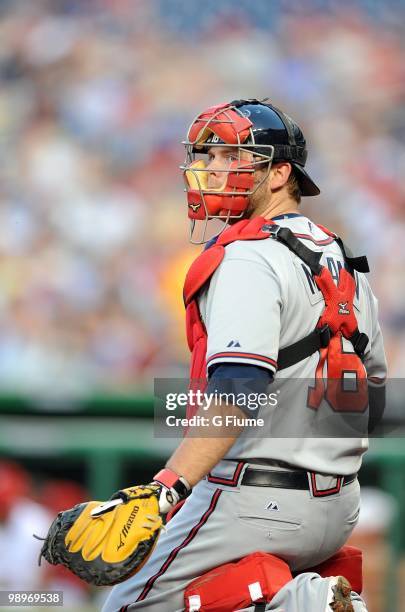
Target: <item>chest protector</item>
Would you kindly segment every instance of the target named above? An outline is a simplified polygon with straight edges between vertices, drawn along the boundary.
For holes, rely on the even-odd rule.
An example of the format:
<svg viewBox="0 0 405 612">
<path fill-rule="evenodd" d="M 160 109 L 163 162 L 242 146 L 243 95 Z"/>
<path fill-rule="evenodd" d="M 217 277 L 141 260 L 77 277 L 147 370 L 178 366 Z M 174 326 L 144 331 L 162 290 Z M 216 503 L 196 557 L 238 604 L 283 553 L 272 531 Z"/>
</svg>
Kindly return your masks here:
<svg viewBox="0 0 405 612">
<path fill-rule="evenodd" d="M 328 377 L 341 380 L 342 370 L 339 365 L 339 355 L 343 353 L 342 338 L 349 340 L 352 344 L 354 351 L 350 369 L 363 374 L 360 378 L 365 378 L 365 371 L 361 362 L 369 340 L 366 334 L 359 331 L 353 304 L 356 290 L 354 271 L 369 272 L 367 257 L 352 257 L 339 237 L 322 226 L 318 226 L 328 235 L 334 238 L 341 248 L 346 267 L 340 269 L 337 286 L 328 268 L 320 264 L 321 253 L 313 251 L 307 247 L 287 228 L 278 226 L 275 222 L 258 217 L 251 220 L 242 220 L 226 229 L 219 237 L 216 243 L 201 253 L 192 264 L 186 276 L 183 295 L 186 309 L 186 321 L 187 341 L 191 354 L 190 377 L 190 389 L 197 390 L 206 380 L 207 331 L 200 315 L 197 298 L 199 291 L 209 280 L 224 258 L 225 246 L 237 240 L 253 240 L 274 239 L 283 244 L 302 260 L 311 270 L 313 278 L 325 301 L 325 308 L 313 332 L 289 346 L 280 349 L 277 360 L 277 370 L 281 370 L 296 364 L 316 352 L 321 352 L 317 372 L 321 378 L 325 361 L 328 357 Z M 318 400 L 317 395 L 325 390 L 315 387 L 312 394 L 312 402 L 316 404 Z M 188 406 L 187 417 L 191 417 L 197 412 L 197 407 Z"/>
</svg>

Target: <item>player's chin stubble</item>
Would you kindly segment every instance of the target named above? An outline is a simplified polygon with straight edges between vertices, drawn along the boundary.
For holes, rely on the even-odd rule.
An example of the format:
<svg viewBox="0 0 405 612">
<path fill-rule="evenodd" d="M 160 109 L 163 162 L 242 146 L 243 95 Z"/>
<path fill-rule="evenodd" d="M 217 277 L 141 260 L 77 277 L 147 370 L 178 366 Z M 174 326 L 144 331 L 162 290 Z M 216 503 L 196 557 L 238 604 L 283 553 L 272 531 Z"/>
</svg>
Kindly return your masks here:
<svg viewBox="0 0 405 612">
<path fill-rule="evenodd" d="M 255 175 L 254 192 L 249 198 L 249 202 L 247 207 L 242 218 L 247 219 L 251 218 L 253 215 L 258 216 L 268 207 L 269 201 L 269 195 L 267 185 L 267 179 L 263 180 L 263 174 L 267 173 L 267 169 L 266 171 L 257 171 Z"/>
</svg>

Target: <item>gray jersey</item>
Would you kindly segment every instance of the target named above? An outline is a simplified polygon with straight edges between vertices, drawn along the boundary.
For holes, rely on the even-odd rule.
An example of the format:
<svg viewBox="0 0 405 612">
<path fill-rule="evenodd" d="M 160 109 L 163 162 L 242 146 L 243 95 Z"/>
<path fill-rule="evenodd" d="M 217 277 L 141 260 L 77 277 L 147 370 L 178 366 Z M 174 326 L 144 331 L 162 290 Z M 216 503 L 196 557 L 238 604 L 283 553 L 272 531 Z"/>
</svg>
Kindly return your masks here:
<svg viewBox="0 0 405 612">
<path fill-rule="evenodd" d="M 279 350 L 294 343 L 314 330 L 325 304 L 322 294 L 314 283 L 309 267 L 285 246 L 270 238 L 266 240 L 236 241 L 227 246 L 224 259 L 199 299 L 200 311 L 208 333 L 207 362 L 209 366 L 220 363 L 250 364 L 267 368 L 275 374 L 281 391 L 279 403 L 289 402 L 288 386 L 295 379 L 314 379 L 319 359 L 319 351 L 283 371 L 277 372 L 277 359 Z M 305 427 L 300 437 L 284 437 L 286 422 L 272 428 L 271 437 L 252 437 L 241 435 L 226 457 L 230 459 L 258 459 L 282 461 L 291 465 L 326 474 L 349 474 L 359 470 L 362 455 L 368 447 L 367 437 L 324 438 L 305 436 Z M 364 275 L 356 272 L 357 291 L 354 303 L 359 329 L 369 337 L 364 363 L 368 378 L 384 380 L 386 376 L 386 363 L 382 337 L 377 318 L 377 302 Z M 289 229 L 313 251 L 322 252 L 321 263 L 329 268 L 336 283 L 344 260 L 340 247 L 334 240 L 303 215 L 276 220 L 278 224 Z M 344 351 L 353 352 L 351 342 L 344 340 Z M 304 422 L 307 409 L 303 398 L 302 413 Z M 321 410 L 331 410 L 323 405 Z M 326 369 L 322 376 L 328 376 Z"/>
<path fill-rule="evenodd" d="M 258 459 L 276 459 L 323 474 L 315 476 L 309 490 L 243 485 L 243 475 L 248 466 L 234 461 L 221 460 L 211 473 L 197 484 L 183 506 L 160 535 L 154 552 L 137 574 L 113 588 L 102 612 L 145 610 L 152 612 L 184 609 L 184 589 L 196 577 L 211 569 L 259 550 L 271 553 L 285 560 L 295 573 L 315 566 L 331 556 L 345 543 L 359 517 L 359 483 L 353 479 L 325 496 L 315 495 L 315 487 L 331 491 L 337 484 L 336 479 L 325 474 L 349 474 L 357 470 L 365 446 L 361 439 L 279 438 L 245 438 L 246 427 L 226 458 L 243 459 L 252 464 Z M 313 330 L 325 304 L 301 262 L 285 247 L 268 238 L 268 240 L 236 242 L 227 246 L 225 258 L 213 277 L 207 291 L 201 296 L 200 307 L 208 332 L 208 358 L 217 363 L 244 363 L 263 366 L 275 372 L 279 348 L 289 345 Z M 288 583 L 275 597 L 268 609 L 278 611 L 329 610 L 328 595 L 329 581 L 312 574 L 305 574 Z M 376 304 L 366 280 L 358 275 L 359 295 L 356 304 L 360 329 L 372 338 L 366 360 L 369 376 L 384 378 L 386 368 L 381 336 L 377 321 Z M 305 243 L 312 248 L 324 251 L 324 261 L 331 266 L 343 261 L 339 248 L 303 216 L 279 222 L 300 235 L 306 234 Z M 275 379 L 288 386 L 293 378 L 304 379 L 313 377 L 318 358 L 315 354 L 292 367 L 277 373 Z M 291 408 L 281 393 L 286 410 Z M 305 403 L 298 409 L 305 411 Z M 281 423 L 275 433 L 282 429 Z"/>
</svg>

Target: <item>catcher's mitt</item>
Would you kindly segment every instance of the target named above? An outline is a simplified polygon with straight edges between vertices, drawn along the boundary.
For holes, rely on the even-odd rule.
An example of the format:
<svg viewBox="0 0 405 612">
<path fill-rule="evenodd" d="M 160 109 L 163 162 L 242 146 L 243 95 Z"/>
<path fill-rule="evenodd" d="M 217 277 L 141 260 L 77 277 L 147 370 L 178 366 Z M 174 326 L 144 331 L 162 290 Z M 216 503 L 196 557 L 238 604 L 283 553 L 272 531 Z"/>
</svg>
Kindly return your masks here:
<svg viewBox="0 0 405 612">
<path fill-rule="evenodd" d="M 101 504 L 96 501 L 79 504 L 69 510 L 59 513 L 50 527 L 40 553 L 40 561 L 42 556 L 51 564 L 62 564 L 83 580 L 96 586 L 112 585 L 122 581 L 138 571 L 151 554 L 163 524 L 159 508 L 159 498 L 162 488 L 159 484 L 153 484 L 125 489 L 117 494 L 115 499 Z"/>
</svg>

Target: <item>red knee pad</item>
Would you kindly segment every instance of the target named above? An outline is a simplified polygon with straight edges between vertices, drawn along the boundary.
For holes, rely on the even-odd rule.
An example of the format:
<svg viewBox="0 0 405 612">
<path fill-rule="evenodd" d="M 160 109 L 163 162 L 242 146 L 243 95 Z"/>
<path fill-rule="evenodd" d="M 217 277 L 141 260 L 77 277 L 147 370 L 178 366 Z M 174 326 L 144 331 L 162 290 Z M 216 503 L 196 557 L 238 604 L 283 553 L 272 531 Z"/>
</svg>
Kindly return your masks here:
<svg viewBox="0 0 405 612">
<path fill-rule="evenodd" d="M 315 567 L 310 569 L 306 569 L 305 572 L 315 572 L 324 577 L 343 575 L 350 583 L 354 592 L 361 594 L 363 585 L 362 582 L 362 552 L 359 548 L 351 546 L 343 546 L 337 553 L 322 563 Z"/>
<path fill-rule="evenodd" d="M 282 587 L 292 579 L 289 567 L 283 560 L 264 552 L 255 552 L 237 562 L 225 564 L 210 571 L 191 582 L 187 587 L 184 594 L 185 608 L 186 612 L 225 612 L 247 607 L 257 602 L 269 602 Z"/>
</svg>

